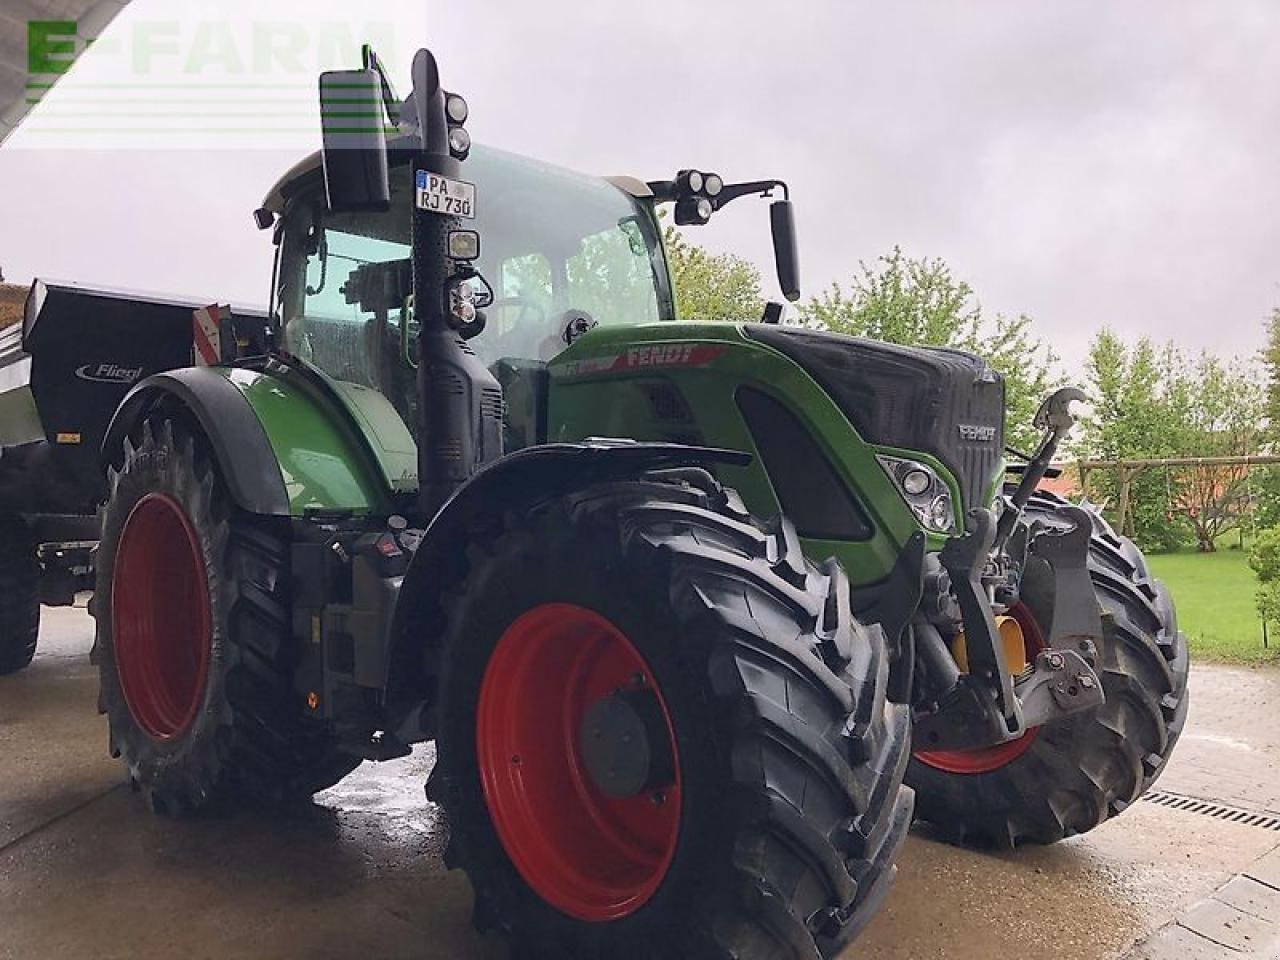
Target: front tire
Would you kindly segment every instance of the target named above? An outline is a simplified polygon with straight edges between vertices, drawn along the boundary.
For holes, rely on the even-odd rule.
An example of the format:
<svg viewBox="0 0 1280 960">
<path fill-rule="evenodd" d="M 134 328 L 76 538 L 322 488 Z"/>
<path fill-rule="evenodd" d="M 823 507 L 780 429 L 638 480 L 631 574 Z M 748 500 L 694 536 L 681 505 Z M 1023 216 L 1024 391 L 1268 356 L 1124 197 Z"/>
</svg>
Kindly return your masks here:
<svg viewBox="0 0 1280 960">
<path fill-rule="evenodd" d="M 428 792 L 450 814 L 449 864 L 467 871 L 475 891 L 477 927 L 502 931 L 515 949 L 540 958 L 674 958 L 762 960 L 833 957 L 874 913 L 888 888 L 911 815 L 911 791 L 900 790 L 909 740 L 907 707 L 886 702 L 888 655 L 883 632 L 851 618 L 845 577 L 834 564 L 819 570 L 805 562 L 789 524 L 761 531 L 736 501 L 707 477 L 704 485 L 664 482 L 606 483 L 549 502 L 473 534 L 466 572 L 452 592 L 442 664 L 438 759 Z M 586 741 L 594 735 L 613 743 L 603 760 Z"/>
<path fill-rule="evenodd" d="M 279 802 L 302 799 L 338 781 L 360 761 L 337 752 L 324 729 L 303 720 L 304 705 L 291 687 L 292 650 L 289 613 L 287 528 L 270 519 L 245 516 L 234 507 L 199 434 L 181 421 L 154 414 L 125 441 L 120 470 L 111 469 L 97 565 L 95 658 L 100 672 L 99 710 L 109 716 L 111 753 L 125 760 L 132 784 L 146 794 L 157 813 L 180 814 L 260 800 Z"/>
<path fill-rule="evenodd" d="M 930 762 L 930 755 L 914 754 L 907 776 L 918 796 L 918 815 L 955 841 L 982 846 L 1014 846 L 1023 842 L 1048 843 L 1093 829 L 1143 796 L 1163 770 L 1187 719 L 1189 655 L 1185 637 L 1178 630 L 1173 603 L 1165 587 L 1150 575 L 1141 552 L 1131 541 L 1118 535 L 1096 511 L 1089 510 L 1093 525 L 1087 566 L 1103 616 L 1104 629 L 1095 664 L 1107 701 L 1097 709 L 1030 732 L 1005 753 L 1012 759 L 996 766 Z M 1026 508 L 1026 520 L 1067 528 L 1072 523 L 1060 512 L 1067 502 L 1053 494 L 1038 490 Z M 1050 615 L 1032 610 L 1046 634 Z"/>
<path fill-rule="evenodd" d="M 35 544 L 26 523 L 18 516 L 0 514 L 0 676 L 17 672 L 30 664 L 36 651 L 40 619 L 39 595 L 41 571 Z"/>
</svg>

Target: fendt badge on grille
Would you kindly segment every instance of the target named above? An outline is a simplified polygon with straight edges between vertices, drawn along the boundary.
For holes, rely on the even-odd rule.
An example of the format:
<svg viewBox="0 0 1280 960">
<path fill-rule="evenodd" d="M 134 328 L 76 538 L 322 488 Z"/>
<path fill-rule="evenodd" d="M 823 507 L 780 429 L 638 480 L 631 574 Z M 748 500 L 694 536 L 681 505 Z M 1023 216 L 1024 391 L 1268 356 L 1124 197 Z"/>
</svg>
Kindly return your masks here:
<svg viewBox="0 0 1280 960">
<path fill-rule="evenodd" d="M 960 436 L 962 440 L 981 442 L 990 442 L 995 439 L 996 427 L 987 425 L 958 424 Z"/>
</svg>

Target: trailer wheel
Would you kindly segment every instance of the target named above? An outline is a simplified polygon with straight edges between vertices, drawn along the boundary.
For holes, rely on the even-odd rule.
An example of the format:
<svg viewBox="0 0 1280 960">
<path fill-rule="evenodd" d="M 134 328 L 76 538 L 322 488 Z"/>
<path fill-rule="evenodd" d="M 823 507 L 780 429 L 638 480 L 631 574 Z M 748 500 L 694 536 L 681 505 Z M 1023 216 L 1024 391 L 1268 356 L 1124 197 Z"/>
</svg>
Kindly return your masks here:
<svg viewBox="0 0 1280 960">
<path fill-rule="evenodd" d="M 0 676 L 17 672 L 30 664 L 36 651 L 40 618 L 39 594 L 41 567 L 36 552 L 36 546 L 25 523 L 19 516 L 0 516 Z"/>
<path fill-rule="evenodd" d="M 181 422 L 154 415 L 126 439 L 119 471 L 111 469 L 97 566 L 95 658 L 100 672 L 99 709 L 109 717 L 111 752 L 125 760 L 133 786 L 144 791 L 157 813 L 181 814 L 247 800 L 285 801 L 303 798 L 337 781 L 360 762 L 337 752 L 324 731 L 307 726 L 299 696 L 291 688 L 286 527 L 236 512 L 200 439 Z"/>
<path fill-rule="evenodd" d="M 448 626 L 441 662 L 438 757 L 427 794 L 446 808 L 452 829 L 445 862 L 468 873 L 475 891 L 477 928 L 501 930 L 515 949 L 542 958 L 814 958 L 835 956 L 873 914 L 887 891 L 911 817 L 912 793 L 900 787 L 910 746 L 907 708 L 886 700 L 888 654 L 884 633 L 852 618 L 844 573 L 832 562 L 820 569 L 806 563 L 789 523 L 763 529 L 752 522 L 737 499 L 705 475 L 705 483 L 653 481 L 602 483 L 473 532 L 465 570 L 446 600 Z"/>
<path fill-rule="evenodd" d="M 937 755 L 916 753 L 906 779 L 917 790 L 919 818 L 930 821 L 953 840 L 981 846 L 1011 847 L 1023 842 L 1048 843 L 1089 830 L 1126 809 L 1149 789 L 1164 768 L 1183 727 L 1187 711 L 1188 648 L 1166 588 L 1149 574 L 1143 555 L 1131 541 L 1116 534 L 1101 516 L 1090 510 L 1094 526 L 1087 565 L 1104 618 L 1104 637 L 1095 662 L 1107 699 L 1098 709 L 1028 733 L 999 765 L 958 766 L 952 753 L 939 763 Z M 1063 527 L 1071 524 L 1059 512 L 1066 501 L 1040 490 L 1027 506 L 1027 519 Z M 1047 623 L 1050 611 L 1028 611 Z M 989 756 L 992 751 L 973 751 L 974 756 Z"/>
</svg>

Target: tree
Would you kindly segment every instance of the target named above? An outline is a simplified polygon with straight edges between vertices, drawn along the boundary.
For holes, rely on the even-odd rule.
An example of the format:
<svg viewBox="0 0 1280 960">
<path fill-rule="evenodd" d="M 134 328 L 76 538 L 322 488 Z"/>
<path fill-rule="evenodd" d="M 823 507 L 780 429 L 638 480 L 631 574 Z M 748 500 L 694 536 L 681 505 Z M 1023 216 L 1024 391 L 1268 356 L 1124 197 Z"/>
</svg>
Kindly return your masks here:
<svg viewBox="0 0 1280 960">
<path fill-rule="evenodd" d="M 876 269 L 862 261 L 848 291 L 838 282 L 800 308 L 802 319 L 809 325 L 837 332 L 895 343 L 952 346 L 973 342 L 978 338 L 982 323 L 981 313 L 968 284 L 952 277 L 949 267 L 940 259 L 912 260 L 895 247 L 889 254 L 878 258 Z"/>
<path fill-rule="evenodd" d="M 575 307 L 584 310 L 598 318 L 611 317 L 625 318 L 628 323 L 650 323 L 658 320 L 651 265 L 644 237 L 635 221 L 623 220 L 618 229 L 606 230 L 583 239 L 578 253 L 566 261 L 569 302 Z"/>
<path fill-rule="evenodd" d="M 1255 595 L 1255 601 L 1260 616 L 1264 623 L 1273 623 L 1280 619 L 1280 527 L 1272 527 L 1263 530 L 1259 533 L 1250 550 L 1248 561 L 1258 578 L 1259 587 Z"/>
<path fill-rule="evenodd" d="M 900 344 L 951 347 L 982 355 L 1006 379 L 1007 441 L 1023 448 L 1034 446 L 1039 436 L 1030 423 L 1037 407 L 1045 395 L 1061 382 L 1056 370 L 1057 357 L 1046 343 L 1034 335 L 1030 317 L 985 316 L 969 284 L 954 277 L 945 262 L 938 258 L 911 259 L 895 246 L 889 254 L 879 257 L 874 266 L 860 261 L 859 270 L 847 287 L 836 283 L 800 307 L 802 322 L 812 327 Z"/>
<path fill-rule="evenodd" d="M 1261 360 L 1266 372 L 1265 412 L 1269 425 L 1267 440 L 1274 445 L 1280 440 L 1280 307 L 1276 307 L 1265 322 L 1266 343 L 1261 352 Z"/>
<path fill-rule="evenodd" d="M 1265 404 L 1266 424 L 1263 442 L 1263 451 L 1274 453 L 1280 450 L 1280 308 L 1275 308 L 1265 323 L 1266 343 L 1259 357 L 1266 372 L 1266 399 Z M 1263 527 L 1280 526 L 1280 467 L 1269 467 L 1260 471 L 1256 477 L 1257 494 L 1256 522 Z"/>
<path fill-rule="evenodd" d="M 678 319 L 699 322 L 741 322 L 759 320 L 763 310 L 763 298 L 759 271 L 750 262 L 731 254 L 713 254 L 686 239 L 675 227 L 668 225 L 664 231 L 664 244 L 675 287 Z"/>
<path fill-rule="evenodd" d="M 1205 353 L 1182 384 L 1175 384 L 1170 394 L 1180 421 L 1179 445 L 1198 457 L 1223 457 L 1255 453 L 1263 437 L 1262 425 L 1267 398 L 1254 371 L 1238 361 L 1227 364 Z M 1236 465 L 1192 470 L 1182 487 L 1179 502 L 1187 511 L 1202 551 L 1213 552 L 1218 538 L 1241 525 L 1250 505 L 1249 466 Z"/>
<path fill-rule="evenodd" d="M 1106 329 L 1093 340 L 1087 365 L 1093 410 L 1086 423 L 1085 443 L 1091 456 L 1104 460 L 1237 456 L 1256 452 L 1261 436 L 1265 399 L 1255 372 L 1240 361 L 1225 362 L 1205 353 L 1192 364 L 1171 344 L 1158 348 L 1145 337 L 1130 347 Z M 1130 476 L 1123 530 L 1146 547 L 1172 549 L 1193 536 L 1201 551 L 1214 551 L 1217 538 L 1237 527 L 1247 512 L 1250 494 L 1247 466 L 1227 466 L 1214 468 L 1145 469 Z M 1118 471 L 1103 471 L 1090 493 L 1105 497 L 1114 509 L 1122 498 L 1123 479 Z"/>
<path fill-rule="evenodd" d="M 1092 457 L 1103 460 L 1148 459 L 1177 455 L 1176 418 L 1160 387 L 1174 379 L 1181 359 L 1169 349 L 1161 351 L 1145 337 L 1130 348 L 1109 329 L 1103 329 L 1091 343 L 1086 368 L 1092 409 L 1083 426 L 1082 448 Z M 1097 471 L 1088 491 L 1091 498 L 1106 503 L 1122 531 L 1147 549 L 1172 550 L 1190 540 L 1190 522 L 1176 507 L 1183 474 L 1148 469 L 1132 476 L 1127 494 L 1122 494 L 1123 481 L 1117 471 Z M 1121 499 L 1127 500 L 1128 510 L 1123 518 L 1114 516 Z"/>
</svg>

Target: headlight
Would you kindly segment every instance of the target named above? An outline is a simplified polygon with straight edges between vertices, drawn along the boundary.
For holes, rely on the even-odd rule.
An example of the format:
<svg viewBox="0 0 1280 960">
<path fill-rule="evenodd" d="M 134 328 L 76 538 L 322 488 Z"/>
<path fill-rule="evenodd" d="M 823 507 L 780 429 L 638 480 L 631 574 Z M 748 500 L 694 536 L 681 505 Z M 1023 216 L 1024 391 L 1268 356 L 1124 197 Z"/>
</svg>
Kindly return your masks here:
<svg viewBox="0 0 1280 960">
<path fill-rule="evenodd" d="M 901 484 L 903 491 L 912 496 L 920 496 L 928 492 L 933 481 L 928 472 L 920 469 L 909 469 L 902 477 Z"/>
<path fill-rule="evenodd" d="M 953 499 L 950 490 L 937 472 L 927 465 L 909 459 L 885 455 L 876 455 L 878 460 L 912 511 L 927 530 L 939 533 L 950 533 L 954 528 L 955 524 Z"/>
<path fill-rule="evenodd" d="M 934 499 L 929 508 L 929 525 L 936 529 L 943 530 L 949 530 L 953 523 L 953 512 L 950 494 L 942 494 Z"/>
</svg>

